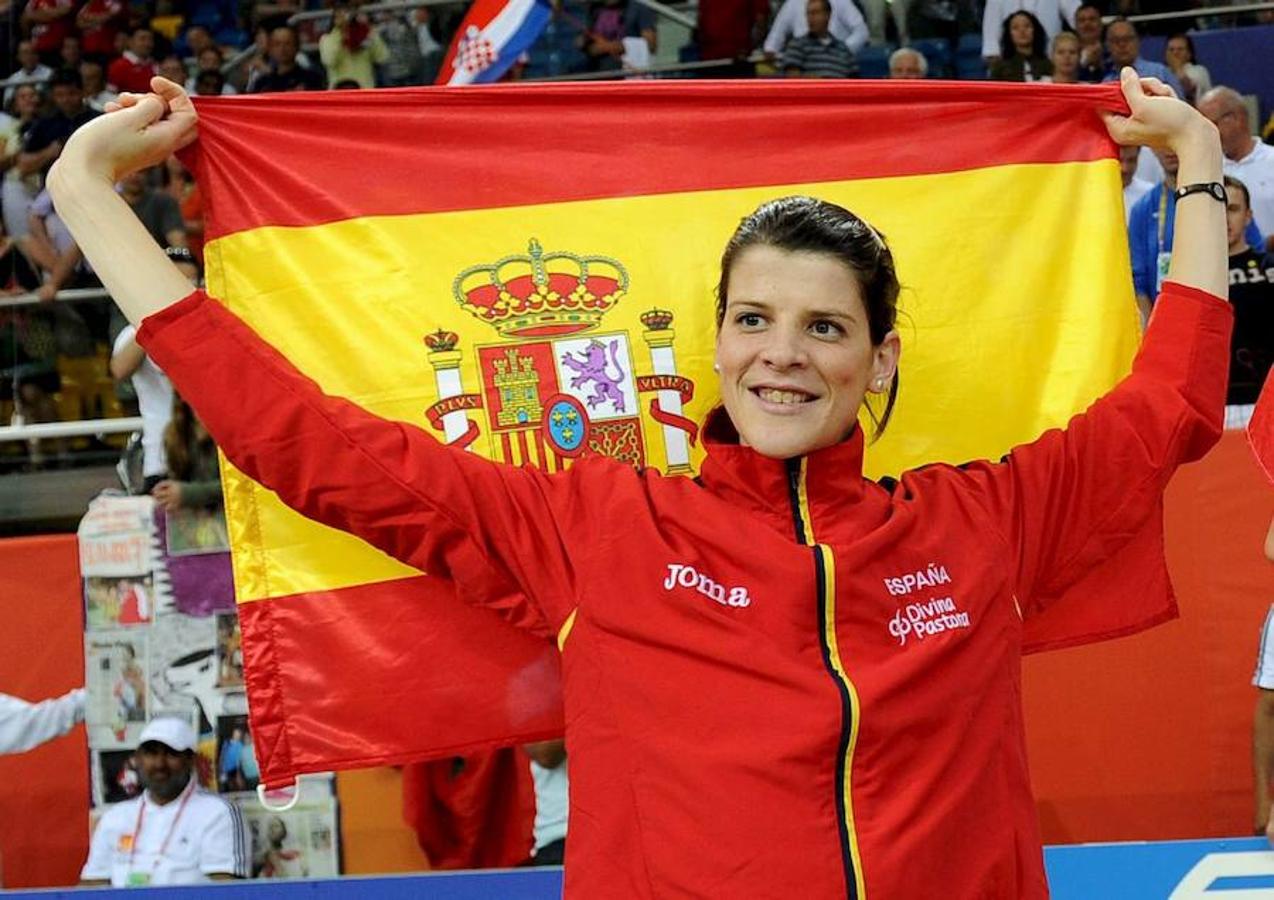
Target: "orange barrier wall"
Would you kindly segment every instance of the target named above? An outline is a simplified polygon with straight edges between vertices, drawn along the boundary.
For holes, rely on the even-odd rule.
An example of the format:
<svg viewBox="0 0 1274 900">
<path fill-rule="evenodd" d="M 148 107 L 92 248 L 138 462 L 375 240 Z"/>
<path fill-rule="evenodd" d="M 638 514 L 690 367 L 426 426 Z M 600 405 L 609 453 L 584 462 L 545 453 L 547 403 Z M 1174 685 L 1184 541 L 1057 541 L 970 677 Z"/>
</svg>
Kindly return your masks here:
<svg viewBox="0 0 1274 900">
<path fill-rule="evenodd" d="M 3 612 L 0 616 L 0 691 L 34 701 L 58 695 L 84 683 L 84 656 L 81 591 L 76 538 L 71 535 L 0 540 L 0 594 Z M 83 726 L 77 726 L 70 734 L 20 755 L 0 755 L 0 883 L 9 888 L 75 883 L 87 851 L 89 789 L 86 738 Z"/>
<path fill-rule="evenodd" d="M 1167 550 L 1183 618 L 1144 634 L 1100 645 L 1033 656 L 1024 662 L 1024 696 L 1031 766 L 1046 843 L 1226 836 L 1246 833 L 1252 824 L 1250 733 L 1255 691 L 1250 685 L 1261 624 L 1274 596 L 1274 566 L 1264 561 L 1260 548 L 1274 508 L 1274 490 L 1254 468 L 1241 433 L 1230 433 L 1205 461 L 1182 470 L 1168 490 Z M 82 682 L 83 663 L 80 589 L 73 536 L 0 541 L 0 575 L 6 607 L 0 634 L 0 690 L 28 697 L 51 696 Z M 0 843 L 6 887 L 64 884 L 74 881 L 86 847 L 87 776 L 83 729 L 20 757 L 0 757 Z M 397 771 L 382 769 L 340 775 L 345 871 L 359 873 L 419 870 L 426 864 L 402 822 Z"/>
<path fill-rule="evenodd" d="M 1242 433 L 1230 431 L 1204 461 L 1182 469 L 1169 487 L 1166 506 L 1167 555 L 1181 610 L 1181 618 L 1144 634 L 1099 645 L 1032 656 L 1024 663 L 1024 698 L 1032 773 L 1046 843 L 1232 836 L 1251 832 L 1253 813 L 1250 736 L 1256 689 L 1250 686 L 1262 622 L 1274 598 L 1274 565 L 1265 561 L 1261 548 L 1274 508 L 1274 489 L 1257 471 Z"/>
</svg>

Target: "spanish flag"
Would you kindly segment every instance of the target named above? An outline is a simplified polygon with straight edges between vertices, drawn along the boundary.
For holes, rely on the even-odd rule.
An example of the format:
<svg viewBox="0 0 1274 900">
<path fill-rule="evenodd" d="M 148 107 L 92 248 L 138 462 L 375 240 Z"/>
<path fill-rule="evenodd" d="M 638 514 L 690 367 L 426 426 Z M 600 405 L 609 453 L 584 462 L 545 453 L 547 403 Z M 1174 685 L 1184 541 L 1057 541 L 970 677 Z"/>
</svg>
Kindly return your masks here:
<svg viewBox="0 0 1274 900">
<path fill-rule="evenodd" d="M 207 288 L 324 389 L 388 417 L 413 423 L 449 444 L 511 464 L 562 470 L 589 453 L 691 475 L 700 461 L 699 425 L 717 401 L 713 374 L 714 292 L 722 248 L 740 219 L 769 198 L 811 194 L 851 208 L 889 237 L 903 285 L 901 395 L 889 433 L 867 451 L 873 478 L 933 461 L 996 457 L 1082 410 L 1126 373 L 1139 340 L 1114 149 L 1095 110 L 1122 108 L 1118 87 L 941 83 L 701 81 L 400 90 L 199 98 L 200 136 L 192 162 L 207 199 Z M 563 727 L 556 646 L 456 600 L 453 585 L 398 563 L 358 540 L 301 517 L 227 464 L 223 469 L 253 726 L 266 784 L 281 785 L 298 773 L 422 759 L 555 736 Z M 1059 646 L 1093 637 L 1085 611 L 1134 583 L 1162 599 L 1168 591 L 1156 526 L 1130 546 L 1147 561 L 1076 585 L 1062 620 L 1045 614 L 1027 624 L 1030 649 Z"/>
</svg>

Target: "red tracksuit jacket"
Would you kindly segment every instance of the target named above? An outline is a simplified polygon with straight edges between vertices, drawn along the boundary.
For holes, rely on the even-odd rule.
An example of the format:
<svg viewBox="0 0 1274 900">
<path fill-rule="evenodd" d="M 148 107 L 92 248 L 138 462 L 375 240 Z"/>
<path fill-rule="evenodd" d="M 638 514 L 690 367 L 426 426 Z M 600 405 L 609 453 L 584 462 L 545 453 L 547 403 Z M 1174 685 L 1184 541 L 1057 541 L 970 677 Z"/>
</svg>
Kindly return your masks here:
<svg viewBox="0 0 1274 900">
<path fill-rule="evenodd" d="M 342 399 L 328 397 L 220 305 L 198 293 L 147 320 L 140 341 L 193 405 L 230 460 L 307 516 L 351 532 L 413 566 L 454 579 L 463 598 L 499 609 L 517 625 L 560 637 L 572 784 L 566 894 L 577 898 L 1031 898 L 1048 896 L 1023 739 L 1019 673 L 1024 619 L 1119 549 L 1158 510 L 1163 489 L 1177 464 L 1200 457 L 1220 436 L 1231 320 L 1228 304 L 1201 292 L 1171 284 L 1165 288 L 1132 374 L 1086 412 L 995 463 L 929 466 L 882 485 L 861 477 L 862 434 L 803 458 L 774 461 L 729 441 L 723 416 L 711 423 L 701 479 L 665 477 L 594 457 L 556 475 L 499 465 L 442 446 L 416 426 L 385 421 Z"/>
</svg>

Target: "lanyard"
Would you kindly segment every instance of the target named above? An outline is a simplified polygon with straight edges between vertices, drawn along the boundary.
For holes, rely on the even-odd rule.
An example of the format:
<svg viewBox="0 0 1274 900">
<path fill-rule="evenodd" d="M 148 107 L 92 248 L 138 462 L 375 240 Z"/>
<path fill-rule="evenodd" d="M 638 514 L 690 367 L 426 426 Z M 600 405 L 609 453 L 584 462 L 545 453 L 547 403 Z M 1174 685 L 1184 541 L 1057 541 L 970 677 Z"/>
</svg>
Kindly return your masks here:
<svg viewBox="0 0 1274 900">
<path fill-rule="evenodd" d="M 190 782 L 184 790 L 174 818 L 151 866 L 152 875 L 165 855 L 167 847 L 174 833 L 194 788 L 194 777 L 192 773 Z M 142 829 L 147 800 L 143 794 L 139 809 L 129 854 L 128 867 L 128 872 L 132 874 L 134 860 Z"/>
<path fill-rule="evenodd" d="M 1157 253 L 1162 253 L 1165 235 L 1167 216 L 1167 202 L 1168 188 L 1165 182 L 1161 187 L 1157 228 L 1158 228 L 1157 247 Z"/>
</svg>

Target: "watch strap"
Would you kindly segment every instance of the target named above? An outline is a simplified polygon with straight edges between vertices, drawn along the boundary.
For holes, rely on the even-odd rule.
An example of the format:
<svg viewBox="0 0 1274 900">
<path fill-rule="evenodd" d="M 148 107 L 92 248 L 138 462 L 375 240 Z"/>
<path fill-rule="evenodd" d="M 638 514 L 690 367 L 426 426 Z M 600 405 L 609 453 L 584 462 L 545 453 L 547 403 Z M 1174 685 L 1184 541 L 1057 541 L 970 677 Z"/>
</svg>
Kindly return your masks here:
<svg viewBox="0 0 1274 900">
<path fill-rule="evenodd" d="M 1187 196 L 1197 193 L 1204 193 L 1224 204 L 1228 203 L 1226 192 L 1223 184 L 1219 182 L 1201 182 L 1178 187 L 1174 192 L 1174 197 L 1178 201 Z"/>
</svg>

